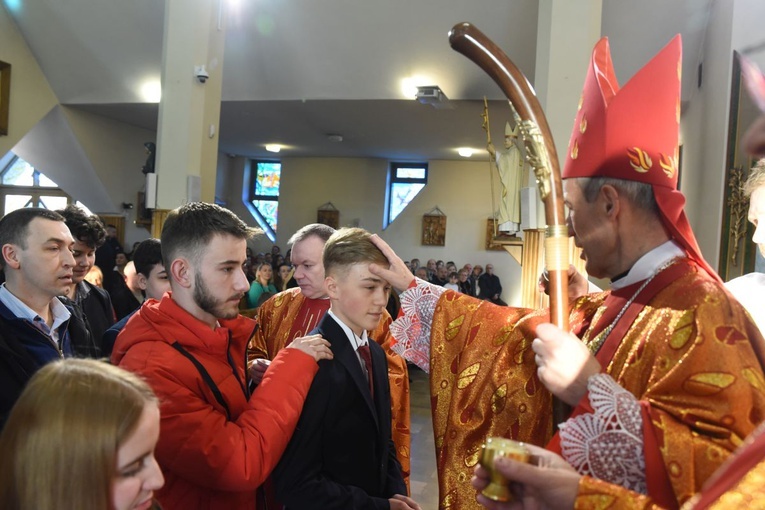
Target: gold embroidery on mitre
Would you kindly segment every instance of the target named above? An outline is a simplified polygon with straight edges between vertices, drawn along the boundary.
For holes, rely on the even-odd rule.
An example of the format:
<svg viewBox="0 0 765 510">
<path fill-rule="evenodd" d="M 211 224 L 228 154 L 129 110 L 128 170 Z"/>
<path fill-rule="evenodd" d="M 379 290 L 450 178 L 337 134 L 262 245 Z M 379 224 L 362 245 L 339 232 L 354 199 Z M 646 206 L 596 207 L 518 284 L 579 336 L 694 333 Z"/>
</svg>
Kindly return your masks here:
<svg viewBox="0 0 765 510">
<path fill-rule="evenodd" d="M 587 128 L 587 121 L 585 115 L 583 115 L 579 127 L 580 133 L 584 134 Z"/>
<path fill-rule="evenodd" d="M 628 149 L 627 153 L 630 163 L 634 170 L 640 173 L 647 173 L 652 166 L 652 161 L 649 155 L 641 149 L 637 147 L 633 147 L 632 149 Z"/>
<path fill-rule="evenodd" d="M 583 105 L 583 101 L 584 97 L 583 96 L 583 92 L 580 96 L 578 104 L 577 111 L 581 110 L 581 109 Z"/>
<path fill-rule="evenodd" d="M 476 377 L 480 369 L 480 363 L 476 363 L 471 365 L 461 372 L 458 377 L 457 387 L 462 390 L 472 384 Z"/>
<path fill-rule="evenodd" d="M 675 174 L 677 166 L 676 161 L 673 156 L 667 156 L 663 154 L 660 154 L 660 165 L 662 169 L 668 178 L 672 179 Z"/>
<path fill-rule="evenodd" d="M 570 155 L 572 160 L 576 160 L 578 156 L 578 141 L 575 140 Z"/>
<path fill-rule="evenodd" d="M 676 106 L 676 121 L 679 125 L 680 122 L 681 116 L 681 103 L 679 99 L 678 100 Z"/>
<path fill-rule="evenodd" d="M 681 60 L 678 60 L 677 69 L 677 73 L 678 81 L 681 81 L 682 77 L 682 64 Z"/>
</svg>

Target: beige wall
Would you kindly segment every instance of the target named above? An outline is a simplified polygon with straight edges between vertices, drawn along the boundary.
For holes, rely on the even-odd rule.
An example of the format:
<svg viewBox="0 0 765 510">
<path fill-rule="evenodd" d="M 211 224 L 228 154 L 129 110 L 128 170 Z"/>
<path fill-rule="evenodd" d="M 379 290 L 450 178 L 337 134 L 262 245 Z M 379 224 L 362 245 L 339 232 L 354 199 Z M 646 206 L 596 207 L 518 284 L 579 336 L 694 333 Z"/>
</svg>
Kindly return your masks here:
<svg viewBox="0 0 765 510">
<path fill-rule="evenodd" d="M 506 252 L 484 251 L 486 219 L 490 216 L 490 186 L 487 162 L 433 161 L 429 162 L 429 181 L 425 188 L 386 230 L 382 230 L 388 161 L 375 159 L 304 158 L 283 158 L 277 243 L 286 252 L 286 242 L 292 233 L 304 225 L 315 222 L 317 208 L 330 200 L 340 210 L 340 226 L 359 226 L 379 234 L 406 260 L 417 257 L 424 263 L 428 258 L 453 260 L 460 266 L 466 263 L 481 264 L 492 263 L 503 284 L 503 299 L 514 304 L 520 303 L 520 267 Z M 228 172 L 227 178 L 218 180 L 217 196 L 225 200 L 229 208 L 249 223 L 256 224 L 242 203 L 241 195 L 244 158 L 228 158 L 229 164 L 218 166 Z M 437 206 L 447 215 L 446 243 L 444 247 L 421 246 L 422 215 Z M 267 251 L 271 245 L 266 239 L 262 239 L 253 246 L 258 251 Z"/>
<path fill-rule="evenodd" d="M 134 223 L 137 209 L 137 193 L 145 189 L 145 177 L 141 170 L 147 158 L 143 144 L 147 142 L 154 142 L 157 133 L 127 124 L 72 108 L 64 108 L 65 115 L 77 139 L 101 182 L 105 188 L 115 208 L 109 211 L 99 210 L 93 212 L 104 213 L 122 213 L 121 203 L 125 202 L 134 204 L 134 209 L 125 211 L 126 217 L 126 249 L 130 251 L 133 242 L 143 240 L 149 236 L 149 232 L 143 227 L 136 227 Z M 78 192 L 70 190 L 66 190 L 77 197 Z M 82 186 L 86 188 L 90 184 L 83 181 Z M 185 188 L 185 182 L 180 184 Z"/>
<path fill-rule="evenodd" d="M 25 41 L 3 5 L 0 3 L 0 60 L 11 64 L 11 81 L 9 123 L 9 132 L 7 136 L 0 136 L 0 155 L 4 155 L 41 119 L 56 105 L 58 101 Z"/>
</svg>

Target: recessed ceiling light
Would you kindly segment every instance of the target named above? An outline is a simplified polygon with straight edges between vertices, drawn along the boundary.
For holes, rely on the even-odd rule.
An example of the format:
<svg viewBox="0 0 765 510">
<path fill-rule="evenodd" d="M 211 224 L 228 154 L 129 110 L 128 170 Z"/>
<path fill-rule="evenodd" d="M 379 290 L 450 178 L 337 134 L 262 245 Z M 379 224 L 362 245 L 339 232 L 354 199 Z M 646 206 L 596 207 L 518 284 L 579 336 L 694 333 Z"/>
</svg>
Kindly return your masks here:
<svg viewBox="0 0 765 510">
<path fill-rule="evenodd" d="M 266 144 L 265 147 L 267 151 L 275 153 L 279 153 L 282 147 L 281 145 L 277 144 Z"/>
<path fill-rule="evenodd" d="M 328 134 L 327 137 L 329 141 L 338 143 L 343 141 L 344 139 L 342 135 L 338 134 Z"/>
<path fill-rule="evenodd" d="M 468 158 L 472 156 L 475 151 L 474 149 L 465 147 L 463 147 L 457 149 L 459 155 L 463 157 Z"/>
</svg>

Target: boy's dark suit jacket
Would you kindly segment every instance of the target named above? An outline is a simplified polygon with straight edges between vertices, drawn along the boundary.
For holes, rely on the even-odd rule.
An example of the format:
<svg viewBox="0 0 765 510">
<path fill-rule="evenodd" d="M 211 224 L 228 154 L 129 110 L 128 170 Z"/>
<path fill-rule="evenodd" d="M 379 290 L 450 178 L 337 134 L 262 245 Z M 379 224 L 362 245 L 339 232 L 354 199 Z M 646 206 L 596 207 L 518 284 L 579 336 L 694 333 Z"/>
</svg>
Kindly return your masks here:
<svg viewBox="0 0 765 510">
<path fill-rule="evenodd" d="M 344 331 L 328 313 L 311 334 L 319 333 L 330 342 L 334 360 L 322 360 L 305 402 L 296 430 L 281 460 L 273 473 L 278 498 L 288 510 L 374 509 L 389 509 L 388 499 L 395 494 L 407 494 L 391 436 L 390 393 L 385 353 L 375 341 L 369 340 L 373 367 L 374 399 L 370 395 L 369 387 L 358 357 Z"/>
</svg>

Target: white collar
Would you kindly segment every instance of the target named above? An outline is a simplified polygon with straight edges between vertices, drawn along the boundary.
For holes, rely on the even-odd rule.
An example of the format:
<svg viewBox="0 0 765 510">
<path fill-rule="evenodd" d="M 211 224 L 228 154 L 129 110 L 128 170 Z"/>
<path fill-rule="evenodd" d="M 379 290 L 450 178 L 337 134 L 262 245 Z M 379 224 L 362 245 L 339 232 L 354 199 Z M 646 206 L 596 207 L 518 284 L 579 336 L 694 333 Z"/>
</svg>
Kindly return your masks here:
<svg viewBox="0 0 765 510">
<path fill-rule="evenodd" d="M 353 332 L 342 320 L 337 317 L 330 308 L 327 313 L 335 320 L 345 333 L 348 340 L 352 345 L 354 351 L 358 351 L 358 347 L 368 344 L 368 338 L 367 333 L 364 329 L 360 337 Z"/>
<path fill-rule="evenodd" d="M 646 279 L 655 273 L 670 260 L 676 258 L 684 258 L 687 256 L 685 251 L 673 240 L 669 240 L 653 249 L 648 252 L 638 259 L 626 275 L 611 284 L 611 290 L 617 290 Z"/>
<path fill-rule="evenodd" d="M 31 321 L 40 316 L 27 305 L 7 289 L 4 282 L 0 288 L 0 301 L 17 317 Z M 49 306 L 53 320 L 51 330 L 57 330 L 59 326 L 68 320 L 71 315 L 69 311 L 58 298 L 54 297 L 51 301 Z"/>
</svg>

